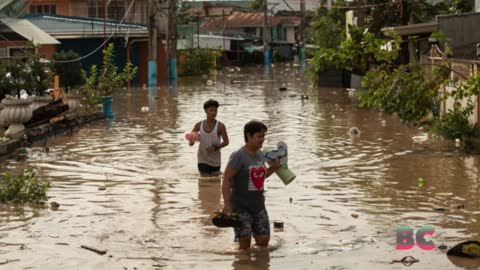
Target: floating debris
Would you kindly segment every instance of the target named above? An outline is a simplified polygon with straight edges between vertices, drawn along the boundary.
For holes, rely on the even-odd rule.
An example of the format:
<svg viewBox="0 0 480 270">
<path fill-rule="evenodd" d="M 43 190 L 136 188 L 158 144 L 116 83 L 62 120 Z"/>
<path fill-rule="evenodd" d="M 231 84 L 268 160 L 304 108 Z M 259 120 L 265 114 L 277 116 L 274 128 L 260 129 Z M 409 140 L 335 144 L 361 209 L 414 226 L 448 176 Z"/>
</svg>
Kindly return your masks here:
<svg viewBox="0 0 480 270">
<path fill-rule="evenodd" d="M 357 127 L 353 127 L 349 129 L 349 134 L 352 136 L 360 136 L 360 132 L 361 133 L 359 129 Z"/>
<path fill-rule="evenodd" d="M 274 221 L 274 228 L 277 229 L 283 229 L 284 227 L 284 223 L 281 221 Z"/>
<path fill-rule="evenodd" d="M 85 245 L 81 245 L 81 248 L 89 250 L 94 252 L 100 255 L 103 255 L 107 253 L 107 251 L 106 250 L 102 250 L 97 248 Z"/>
<path fill-rule="evenodd" d="M 54 201 L 50 203 L 50 209 L 53 210 L 58 210 L 60 206 L 60 204 L 56 202 L 54 202 Z"/>
</svg>

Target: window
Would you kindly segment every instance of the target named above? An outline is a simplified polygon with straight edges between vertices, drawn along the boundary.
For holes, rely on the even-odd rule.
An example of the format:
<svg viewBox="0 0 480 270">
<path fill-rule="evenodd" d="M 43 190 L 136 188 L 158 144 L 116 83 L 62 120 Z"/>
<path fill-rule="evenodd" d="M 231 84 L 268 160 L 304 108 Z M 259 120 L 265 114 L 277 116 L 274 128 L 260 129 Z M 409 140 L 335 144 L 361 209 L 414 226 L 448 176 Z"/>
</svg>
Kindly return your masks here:
<svg viewBox="0 0 480 270">
<path fill-rule="evenodd" d="M 30 10 L 30 14 L 56 14 L 56 5 L 30 5 L 29 12 Z"/>
<path fill-rule="evenodd" d="M 125 14 L 126 11 L 125 6 L 125 0 L 110 0 L 109 2 L 108 0 L 107 15 L 108 19 L 117 20 L 121 20 Z M 105 16 L 104 11 L 104 5 L 102 0 L 98 1 L 90 0 L 88 3 L 88 17 L 98 18 L 102 18 Z"/>
<path fill-rule="evenodd" d="M 7 50 L 7 48 L 0 48 L 0 58 L 4 58 L 8 57 Z"/>
<path fill-rule="evenodd" d="M 23 47 L 9 47 L 8 50 L 8 57 L 11 58 L 15 58 L 24 56 L 26 54 L 36 54 L 35 49 Z"/>
</svg>

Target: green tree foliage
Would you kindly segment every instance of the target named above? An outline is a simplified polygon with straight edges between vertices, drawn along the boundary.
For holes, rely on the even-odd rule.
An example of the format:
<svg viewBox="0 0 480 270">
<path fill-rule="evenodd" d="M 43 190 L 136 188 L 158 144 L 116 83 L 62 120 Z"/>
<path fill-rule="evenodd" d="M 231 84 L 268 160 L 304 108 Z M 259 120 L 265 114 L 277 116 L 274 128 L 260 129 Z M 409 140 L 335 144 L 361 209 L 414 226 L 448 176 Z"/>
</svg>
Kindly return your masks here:
<svg viewBox="0 0 480 270">
<path fill-rule="evenodd" d="M 193 75 L 199 75 L 207 73 L 215 67 L 215 59 L 221 55 L 219 51 L 203 49 L 190 49 L 181 53 L 187 56 L 184 65 L 183 64 L 184 69 L 184 75 L 188 76 Z"/>
<path fill-rule="evenodd" d="M 325 48 L 321 47 L 315 54 L 312 60 L 311 71 L 311 77 L 315 84 L 318 82 L 318 76 L 328 68 L 346 69 L 358 74 L 364 74 L 374 65 L 380 65 L 383 63 L 391 64 L 398 58 L 400 38 L 392 33 L 393 40 L 376 38 L 374 34 L 362 28 L 353 26 L 349 26 L 351 38 L 343 40 L 338 48 Z M 384 47 L 390 45 L 391 50 L 382 49 Z"/>
<path fill-rule="evenodd" d="M 325 8 L 320 8 L 317 10 L 317 14 L 311 22 L 309 27 L 306 30 L 306 37 L 308 43 L 313 43 L 318 46 L 322 48 L 337 48 L 340 44 L 345 38 L 345 14 L 346 10 L 344 9 L 333 8 L 329 11 Z M 336 3 L 336 5 L 346 5 L 345 1 L 341 0 Z"/>
<path fill-rule="evenodd" d="M 379 67 L 372 70 L 367 73 L 361 85 L 368 90 L 359 94 L 360 106 L 368 108 L 379 108 L 383 111 L 389 114 L 397 114 L 401 120 L 410 123 L 418 123 L 433 111 L 435 103 L 438 97 L 438 91 L 440 83 L 445 80 L 438 78 L 428 79 L 422 67 L 417 64 L 412 64 L 407 66 L 403 65 L 396 68 L 391 68 L 385 65 Z"/>
<path fill-rule="evenodd" d="M 253 0 L 251 4 L 251 8 L 258 11 L 263 10 L 264 6 L 264 0 Z"/>
<path fill-rule="evenodd" d="M 188 13 L 188 9 L 189 10 L 192 8 L 191 4 L 185 1 L 181 1 L 181 6 L 178 12 L 177 17 L 177 24 L 180 25 L 187 24 L 193 20 L 192 16 Z"/>
<path fill-rule="evenodd" d="M 52 66 L 52 71 L 60 77 L 60 85 L 65 88 L 67 92 L 71 89 L 79 86 L 84 83 L 84 78 L 82 75 L 82 69 L 80 61 L 75 61 L 66 63 L 60 62 L 54 62 Z M 80 55 L 70 49 L 68 52 L 62 51 L 55 53 L 53 57 L 53 61 L 69 61 L 74 60 L 80 58 Z"/>
<path fill-rule="evenodd" d="M 35 53 L 37 47 L 32 43 L 28 43 L 21 55 L 13 59 L 8 63 L 3 63 L 0 68 L 0 97 L 7 95 L 11 95 L 18 96 L 22 89 L 26 90 L 28 94 L 37 96 L 46 95 L 45 90 L 48 89 L 51 79 L 46 65 L 42 63 L 39 55 Z"/>
<path fill-rule="evenodd" d="M 474 0 L 462 0 L 442 1 L 432 4 L 431 1 L 424 0 L 404 1 L 404 14 L 402 14 L 401 9 L 400 1 L 370 0 L 365 2 L 370 5 L 381 4 L 388 4 L 371 7 L 365 9 L 366 14 L 365 25 L 366 28 L 377 36 L 382 36 L 381 28 L 402 25 L 402 16 L 400 15 L 404 15 L 408 24 L 423 23 L 433 21 L 436 15 L 457 13 L 472 12 L 474 7 Z"/>
<path fill-rule="evenodd" d="M 89 73 L 82 69 L 82 74 L 85 84 L 81 93 L 86 97 L 87 103 L 93 106 L 101 102 L 101 97 L 110 96 L 127 84 L 128 81 L 133 79 L 135 75 L 138 71 L 138 67 L 134 67 L 131 63 L 126 64 L 122 72 L 118 72 L 118 67 L 114 64 L 115 51 L 113 43 L 110 43 L 104 51 L 103 49 L 103 64 L 100 71 L 96 65 L 91 66 Z"/>
<path fill-rule="evenodd" d="M 0 182 L 0 203 L 26 203 L 43 204 L 47 199 L 47 191 L 50 186 L 49 182 L 40 181 L 37 176 L 36 172 L 31 168 L 26 168 L 22 173 L 15 175 L 5 174 Z"/>
</svg>

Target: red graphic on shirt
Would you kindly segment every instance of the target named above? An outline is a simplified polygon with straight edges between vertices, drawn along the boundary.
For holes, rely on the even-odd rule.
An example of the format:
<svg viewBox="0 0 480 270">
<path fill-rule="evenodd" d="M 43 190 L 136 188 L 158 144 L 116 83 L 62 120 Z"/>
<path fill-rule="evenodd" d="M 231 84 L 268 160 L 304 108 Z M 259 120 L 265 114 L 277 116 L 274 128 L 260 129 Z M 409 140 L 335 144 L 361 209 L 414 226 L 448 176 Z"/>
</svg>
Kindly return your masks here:
<svg viewBox="0 0 480 270">
<path fill-rule="evenodd" d="M 258 190 L 263 190 L 264 183 L 266 178 L 266 168 L 262 166 L 263 167 L 251 167 L 250 174 L 250 180 L 253 184 L 257 191 Z M 253 189 L 248 189 L 251 190 Z"/>
</svg>

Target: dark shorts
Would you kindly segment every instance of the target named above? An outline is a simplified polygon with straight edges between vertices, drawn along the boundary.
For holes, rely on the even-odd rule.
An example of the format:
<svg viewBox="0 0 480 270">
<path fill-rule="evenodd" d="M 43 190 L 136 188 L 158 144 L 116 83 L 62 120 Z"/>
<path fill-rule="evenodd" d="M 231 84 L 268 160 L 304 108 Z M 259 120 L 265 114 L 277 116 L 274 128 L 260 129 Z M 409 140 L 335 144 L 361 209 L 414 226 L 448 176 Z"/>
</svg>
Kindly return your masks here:
<svg viewBox="0 0 480 270">
<path fill-rule="evenodd" d="M 209 174 L 216 173 L 220 171 L 220 166 L 216 167 L 211 166 L 207 164 L 202 163 L 198 163 L 198 169 L 201 174 Z"/>
<path fill-rule="evenodd" d="M 237 241 L 241 238 L 254 236 L 263 235 L 270 235 L 270 230 L 269 219 L 267 211 L 264 209 L 257 213 L 252 213 L 249 211 L 234 211 L 240 215 L 240 220 L 242 224 L 240 227 L 234 227 L 235 237 L 235 241 Z"/>
</svg>

